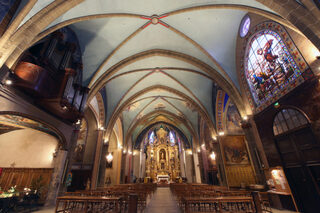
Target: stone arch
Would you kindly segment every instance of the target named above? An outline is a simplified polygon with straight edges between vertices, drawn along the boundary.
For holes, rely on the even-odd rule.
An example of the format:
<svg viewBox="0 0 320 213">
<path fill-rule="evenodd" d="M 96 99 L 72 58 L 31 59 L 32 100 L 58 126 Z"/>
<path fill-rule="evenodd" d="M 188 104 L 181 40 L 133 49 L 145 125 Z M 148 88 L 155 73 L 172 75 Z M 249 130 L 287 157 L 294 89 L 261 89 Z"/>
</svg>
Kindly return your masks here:
<svg viewBox="0 0 320 213">
<path fill-rule="evenodd" d="M 183 93 L 171 88 L 161 85 L 156 85 L 149 87 L 142 90 L 137 93 L 124 102 L 112 115 L 107 126 L 106 131 L 106 137 L 108 138 L 111 132 L 113 127 L 116 120 L 119 116 L 122 111 L 135 99 L 145 93 L 153 90 L 160 89 L 171 92 L 180 96 L 189 101 L 196 108 L 199 113 L 208 123 L 210 130 L 213 131 L 214 127 L 214 126 L 207 112 L 201 109 L 195 102 L 195 101 L 190 98 L 184 94 Z"/>
<path fill-rule="evenodd" d="M 154 111 L 147 114 L 137 121 L 133 127 L 129 129 L 129 130 L 125 137 L 125 141 L 129 140 L 128 139 L 128 136 L 130 136 L 135 128 L 135 127 L 141 123 L 145 122 L 147 118 L 156 114 L 163 115 L 168 115 L 174 117 L 177 121 L 182 122 L 187 122 L 187 120 L 176 115 L 168 111 L 164 110 L 160 110 L 158 111 Z M 157 120 L 153 120 L 145 125 L 148 126 L 154 125 L 156 123 L 160 122 L 164 122 L 169 124 L 173 126 L 175 126 L 173 122 L 168 119 L 168 120 L 163 121 Z M 187 128 L 190 132 L 193 138 L 197 141 L 198 139 L 198 137 L 197 137 L 194 129 L 190 125 L 186 125 Z M 184 131 L 183 131 L 177 127 L 175 128 L 177 128 L 184 134 L 186 135 Z M 141 130 L 138 135 L 142 133 L 141 132 L 144 130 Z M 190 145 L 192 144 L 189 141 Z M 145 127 L 147 128 L 149 127 Z"/>
<path fill-rule="evenodd" d="M 33 116 L 26 114 L 18 112 L 10 111 L 2 111 L 1 110 L 0 115 L 13 115 L 23 117 L 29 119 L 33 121 L 35 121 L 43 125 L 44 125 L 44 127 L 49 129 L 52 132 L 51 135 L 55 136 L 58 139 L 59 143 L 59 147 L 62 149 L 67 149 L 67 144 L 65 136 L 55 127 L 54 126 L 47 123 L 38 118 L 36 118 Z M 49 134 L 51 133 L 46 132 L 45 133 Z M 39 130 L 39 131 L 44 132 L 44 131 Z"/>
<path fill-rule="evenodd" d="M 320 26 L 319 28 L 320 15 L 317 6 L 310 1 L 306 0 L 302 1 L 304 6 L 294 1 L 282 0 L 255 0 L 277 12 L 278 14 L 291 23 L 305 35 L 319 50 L 320 48 Z"/>
<path fill-rule="evenodd" d="M 105 85 L 112 75 L 120 70 L 124 67 L 138 60 L 142 60 L 149 57 L 156 56 L 162 56 L 174 58 L 191 64 L 206 72 L 210 76 L 212 81 L 217 82 L 223 89 L 225 91 L 229 94 L 231 98 L 237 106 L 241 115 L 243 116 L 247 114 L 243 102 L 242 98 L 239 92 L 236 88 L 234 84 L 229 82 L 217 71 L 210 66 L 196 58 L 185 54 L 168 50 L 158 49 L 154 49 L 152 50 L 148 50 L 131 56 L 121 61 L 110 68 L 109 70 L 102 74 L 92 87 L 89 94 L 89 100 Z"/>
</svg>

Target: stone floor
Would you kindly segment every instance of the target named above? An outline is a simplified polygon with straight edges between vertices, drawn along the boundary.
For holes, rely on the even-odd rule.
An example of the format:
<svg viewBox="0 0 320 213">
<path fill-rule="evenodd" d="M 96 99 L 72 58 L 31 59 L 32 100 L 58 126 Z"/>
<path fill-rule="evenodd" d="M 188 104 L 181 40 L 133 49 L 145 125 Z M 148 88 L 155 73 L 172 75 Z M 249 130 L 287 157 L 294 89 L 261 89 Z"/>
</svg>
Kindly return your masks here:
<svg viewBox="0 0 320 213">
<path fill-rule="evenodd" d="M 156 191 L 152 197 L 150 201 L 147 205 L 145 212 L 148 213 L 180 213 L 180 209 L 178 207 L 174 197 L 173 196 L 171 192 L 169 187 L 158 187 Z"/>
</svg>

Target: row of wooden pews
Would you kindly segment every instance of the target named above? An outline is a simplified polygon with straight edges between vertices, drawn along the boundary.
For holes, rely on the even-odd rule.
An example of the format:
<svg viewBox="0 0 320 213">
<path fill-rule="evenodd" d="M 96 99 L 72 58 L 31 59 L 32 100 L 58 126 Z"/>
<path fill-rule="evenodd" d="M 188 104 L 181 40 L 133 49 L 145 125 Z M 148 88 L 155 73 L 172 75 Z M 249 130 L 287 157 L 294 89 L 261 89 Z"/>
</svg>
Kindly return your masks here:
<svg viewBox="0 0 320 213">
<path fill-rule="evenodd" d="M 137 184 L 123 184 L 102 188 L 98 188 L 95 190 L 90 190 L 71 192 L 67 192 L 62 196 L 57 198 L 56 207 L 55 212 L 64 212 L 62 213 L 71 212 L 83 213 L 90 212 L 124 212 L 142 212 L 145 208 L 147 203 L 147 199 L 151 197 L 156 188 L 156 184 L 148 183 L 141 183 Z"/>
<path fill-rule="evenodd" d="M 196 212 L 211 212 L 224 213 L 229 212 L 235 213 L 268 212 L 272 212 L 269 204 L 268 199 L 265 199 L 265 193 L 258 193 L 256 197 L 255 194 L 257 192 L 243 191 L 230 191 L 227 187 L 217 186 L 202 184 L 174 184 L 170 184 L 170 188 L 172 192 L 175 196 L 178 204 L 182 211 L 187 213 Z"/>
</svg>

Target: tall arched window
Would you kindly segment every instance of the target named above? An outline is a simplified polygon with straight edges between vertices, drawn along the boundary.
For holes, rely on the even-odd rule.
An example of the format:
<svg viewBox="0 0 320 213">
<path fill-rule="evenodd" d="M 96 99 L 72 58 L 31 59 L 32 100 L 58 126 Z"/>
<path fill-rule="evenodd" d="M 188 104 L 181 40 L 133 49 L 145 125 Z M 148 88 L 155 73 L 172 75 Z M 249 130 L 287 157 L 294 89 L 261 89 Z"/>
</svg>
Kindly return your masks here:
<svg viewBox="0 0 320 213">
<path fill-rule="evenodd" d="M 174 134 L 171 130 L 169 134 L 169 135 L 171 146 L 174 146 L 175 144 L 175 139 Z"/>
<path fill-rule="evenodd" d="M 303 58 L 286 31 L 281 25 L 273 22 L 264 22 L 252 28 L 248 34 L 248 42 L 245 48 L 245 56 L 242 65 L 244 68 L 244 75 L 242 75 L 242 79 L 246 81 L 252 98 L 251 104 L 254 109 L 256 106 L 256 111 L 260 111 L 272 103 L 306 80 L 309 76 L 304 73 L 306 70 L 310 70 L 306 62 Z"/>
<path fill-rule="evenodd" d="M 149 136 L 149 143 L 152 144 L 153 144 L 154 140 L 154 131 L 152 131 Z"/>
<path fill-rule="evenodd" d="M 289 131 L 297 128 L 303 126 L 308 123 L 308 121 L 304 115 L 300 112 L 298 110 L 292 109 L 283 109 L 277 114 L 274 120 L 273 127 L 273 131 L 275 136 L 276 136 Z"/>
</svg>

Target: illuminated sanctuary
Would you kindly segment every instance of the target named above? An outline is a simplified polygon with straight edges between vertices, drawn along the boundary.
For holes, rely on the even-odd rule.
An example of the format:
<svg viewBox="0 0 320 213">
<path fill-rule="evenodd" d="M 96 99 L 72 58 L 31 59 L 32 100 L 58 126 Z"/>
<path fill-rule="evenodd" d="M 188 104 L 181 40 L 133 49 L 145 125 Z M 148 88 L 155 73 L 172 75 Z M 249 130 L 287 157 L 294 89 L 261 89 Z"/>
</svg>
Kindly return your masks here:
<svg viewBox="0 0 320 213">
<path fill-rule="evenodd" d="M 44 207 L 57 212 L 154 212 L 168 210 L 194 212 L 273 212 L 277 209 L 295 212 L 313 213 L 320 208 L 320 3 L 316 0 L 117 0 L 0 0 L 0 212 L 34 212 Z M 244 211 L 238 206 L 247 206 Z"/>
<path fill-rule="evenodd" d="M 147 178 L 151 178 L 153 180 L 157 180 L 157 182 L 164 180 L 165 182 L 174 181 L 181 177 L 180 168 L 180 158 L 183 168 L 185 166 L 181 152 L 183 148 L 181 144 L 180 139 L 175 133 L 167 128 L 165 128 L 161 125 L 159 128 L 155 128 L 149 131 L 149 132 L 146 136 L 144 146 L 146 150 L 145 174 Z"/>
</svg>

